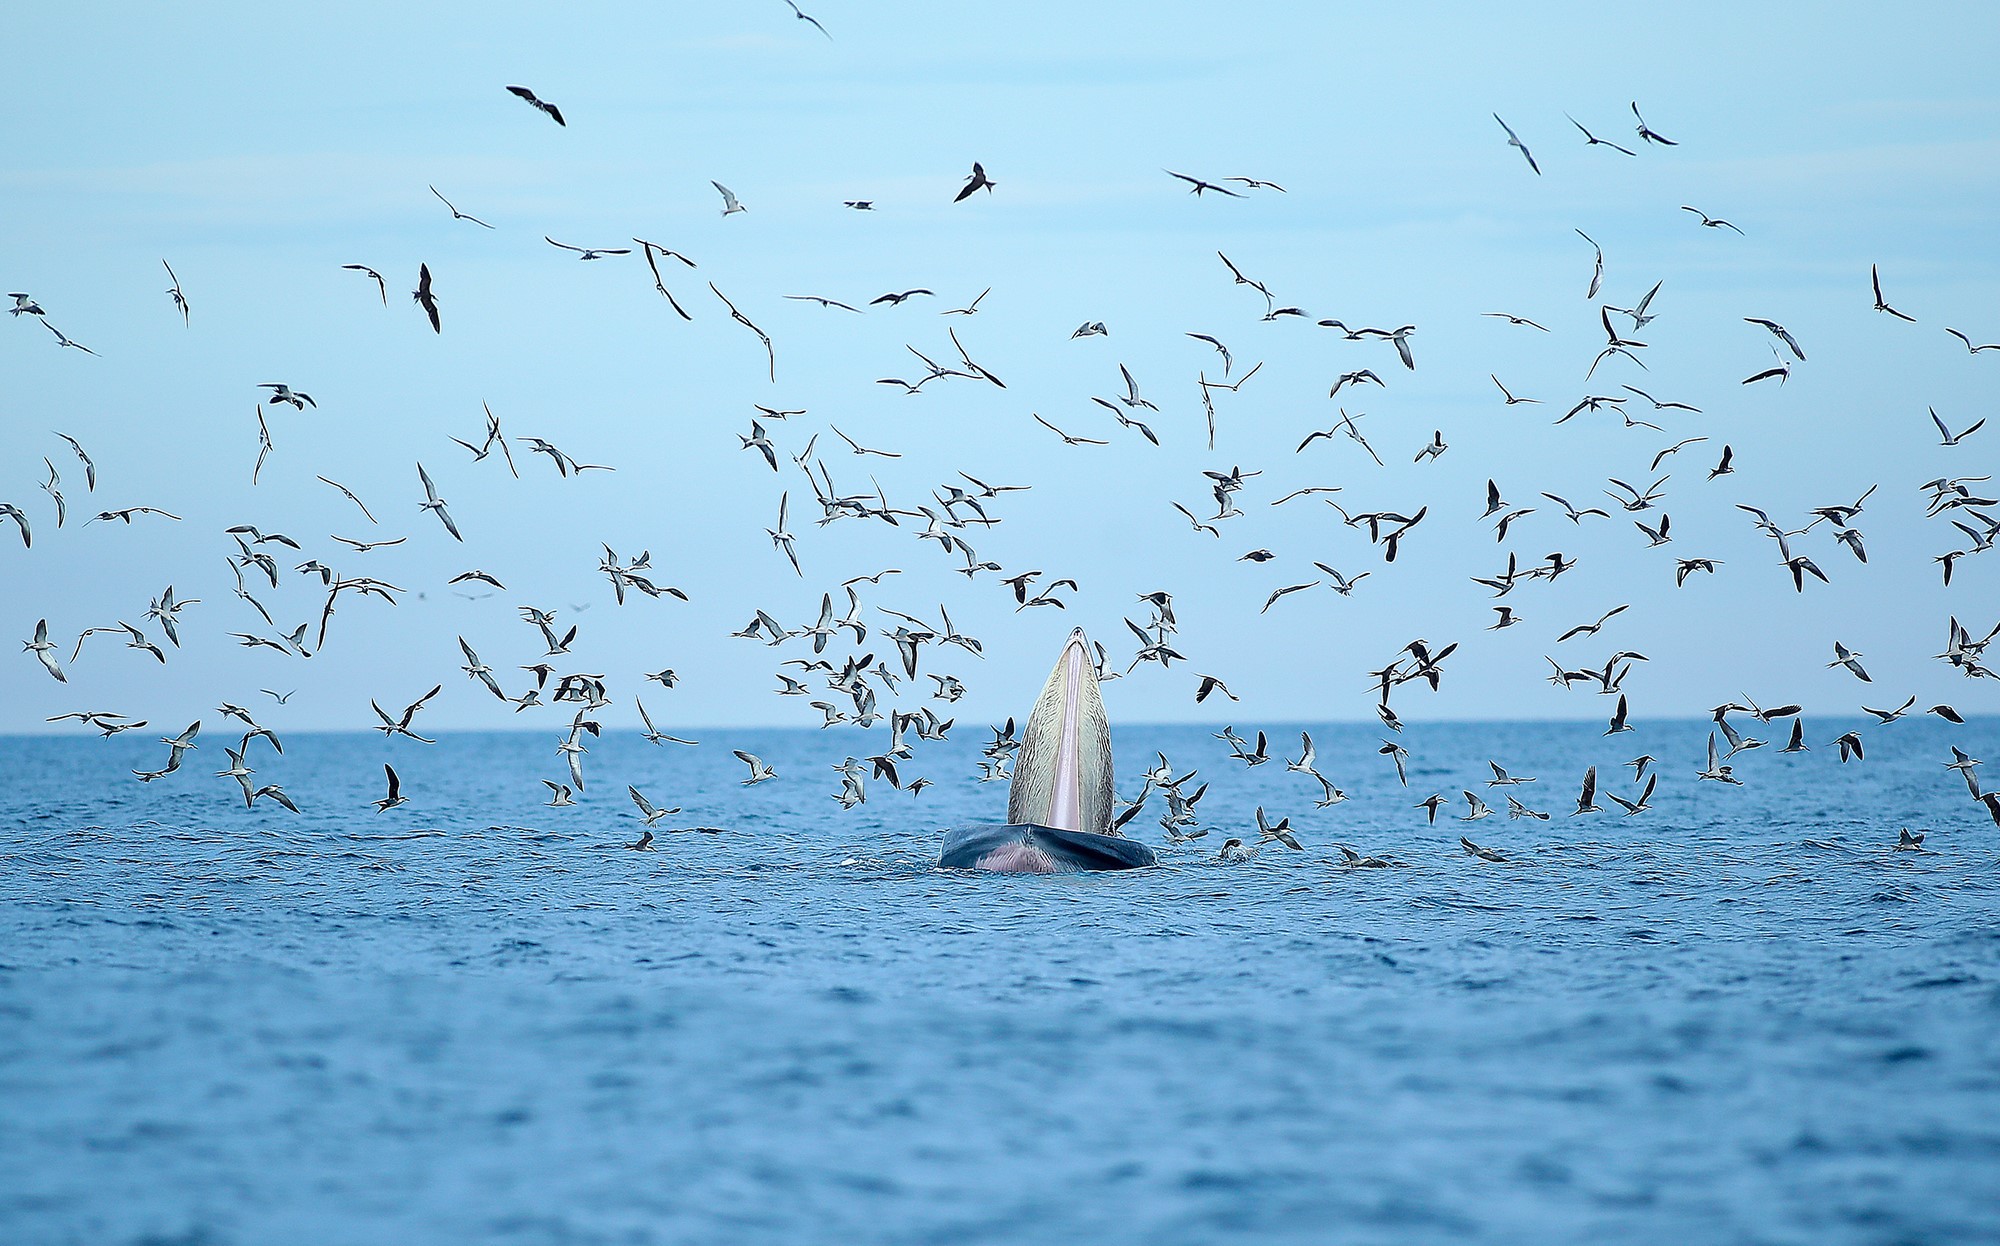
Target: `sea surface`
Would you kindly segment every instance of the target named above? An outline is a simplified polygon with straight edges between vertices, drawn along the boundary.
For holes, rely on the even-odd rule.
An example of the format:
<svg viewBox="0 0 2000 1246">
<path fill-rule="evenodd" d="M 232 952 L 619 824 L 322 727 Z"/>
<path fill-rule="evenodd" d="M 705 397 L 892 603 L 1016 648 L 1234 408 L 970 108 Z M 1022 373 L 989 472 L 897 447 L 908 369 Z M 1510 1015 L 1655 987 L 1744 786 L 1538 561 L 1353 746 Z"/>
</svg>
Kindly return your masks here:
<svg viewBox="0 0 2000 1246">
<path fill-rule="evenodd" d="M 361 735 L 291 735 L 282 758 L 256 743 L 257 782 L 281 782 L 304 812 L 243 808 L 213 720 L 179 774 L 142 786 L 126 772 L 165 761 L 155 735 L 0 739 L 0 1243 L 120 1245 L 360 1244 L 1496 1242 L 1927 1243 L 2000 1241 L 2000 832 L 1944 763 L 1959 743 L 2000 782 L 2000 720 L 1865 727 L 1867 761 L 1840 765 L 1827 741 L 1856 723 L 1813 722 L 1806 755 L 1765 748 L 1736 758 L 1745 787 L 1696 782 L 1706 723 L 1653 724 L 1607 741 L 1592 724 L 1410 725 L 1408 789 L 1363 725 L 1315 728 L 1320 769 L 1352 798 L 1320 811 L 1306 776 L 1233 762 L 1206 729 L 1118 727 L 1119 792 L 1134 796 L 1156 749 L 1212 785 L 1198 808 L 1213 831 L 1146 872 L 1045 877 L 964 875 L 933 868 L 944 826 L 1003 817 L 1005 785 L 974 782 L 984 730 L 965 723 L 908 769 L 937 782 L 915 798 L 876 781 L 851 813 L 829 799 L 851 732 L 701 732 L 702 748 L 653 747 L 626 730 L 592 742 L 579 807 L 547 808 L 541 778 L 560 778 L 552 733 L 446 735 L 434 747 Z M 1568 817 L 1586 764 L 1623 795 L 1640 751 L 1665 759 L 1650 814 Z M 1252 830 L 1256 805 L 1293 819 L 1305 851 L 1268 847 L 1242 865 L 1217 861 L 1220 840 Z M 642 853 L 626 782 L 683 813 Z M 1553 818 L 1509 820 L 1486 760 L 1539 780 L 1510 790 Z M 383 760 L 397 764 L 412 804 L 378 816 Z M 746 789 L 732 747 L 762 754 L 782 778 Z M 1340 869 L 1341 843 L 1402 862 L 1402 868 Z M 1412 804 L 1435 790 L 1454 797 L 1433 827 Z M 1923 853 L 1891 851 L 1901 826 L 1927 829 Z M 1502 812 L 1461 823 L 1467 786 Z M 1510 857 L 1493 864 L 1460 851 L 1462 832 Z M 1158 799 L 1130 828 L 1158 843 Z M 1271 753 L 1296 754 L 1294 728 L 1272 732 Z"/>
</svg>

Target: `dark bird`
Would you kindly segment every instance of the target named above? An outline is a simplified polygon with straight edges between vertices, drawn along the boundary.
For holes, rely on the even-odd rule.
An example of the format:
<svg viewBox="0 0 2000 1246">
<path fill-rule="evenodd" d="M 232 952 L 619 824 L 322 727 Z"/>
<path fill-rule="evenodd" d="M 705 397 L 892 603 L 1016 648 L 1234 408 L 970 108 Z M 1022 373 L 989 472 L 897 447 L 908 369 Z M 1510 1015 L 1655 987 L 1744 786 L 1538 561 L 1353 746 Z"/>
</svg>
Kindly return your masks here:
<svg viewBox="0 0 2000 1246">
<path fill-rule="evenodd" d="M 386 774 L 387 790 L 385 797 L 373 802 L 378 813 L 408 803 L 408 798 L 401 795 L 399 777 L 392 766 L 385 764 L 384 769 Z"/>
<path fill-rule="evenodd" d="M 1174 178 L 1190 183 L 1192 187 L 1192 193 L 1198 196 L 1209 189 L 1232 197 L 1242 197 L 1240 193 L 1202 179 L 1179 173 L 1169 169 L 1162 169 Z"/>
<path fill-rule="evenodd" d="M 973 162 L 972 170 L 964 185 L 954 198 L 954 202 L 963 201 L 979 189 L 985 189 L 990 193 L 996 184 L 987 177 L 982 165 L 978 162 Z"/>
<path fill-rule="evenodd" d="M 1914 318 L 1888 305 L 1883 296 L 1877 265 L 1871 263 L 1871 282 L 1874 298 L 1873 307 L 1876 311 L 1890 314 L 1907 322 L 1914 323 Z"/>
<path fill-rule="evenodd" d="M 1604 145 L 1629 156 L 1636 156 L 1635 152 L 1620 145 L 1598 138 L 1580 123 L 1565 113 L 1566 118 L 1571 120 L 1572 124 L 1585 136 L 1587 145 Z"/>
<path fill-rule="evenodd" d="M 1648 143 L 1671 146 L 1678 145 L 1676 141 L 1668 139 L 1654 131 L 1650 129 L 1637 108 L 1636 101 L 1633 101 L 1630 106 L 1637 122 L 1636 131 L 1643 141 Z"/>
<path fill-rule="evenodd" d="M 412 294 L 413 300 L 423 308 L 435 333 L 441 333 L 441 325 L 437 303 L 433 292 L 431 275 L 426 262 L 420 265 L 419 285 Z"/>
<path fill-rule="evenodd" d="M 546 114 L 560 126 L 566 127 L 566 122 L 556 105 L 542 100 L 529 88 L 510 85 L 506 90 Z"/>
</svg>

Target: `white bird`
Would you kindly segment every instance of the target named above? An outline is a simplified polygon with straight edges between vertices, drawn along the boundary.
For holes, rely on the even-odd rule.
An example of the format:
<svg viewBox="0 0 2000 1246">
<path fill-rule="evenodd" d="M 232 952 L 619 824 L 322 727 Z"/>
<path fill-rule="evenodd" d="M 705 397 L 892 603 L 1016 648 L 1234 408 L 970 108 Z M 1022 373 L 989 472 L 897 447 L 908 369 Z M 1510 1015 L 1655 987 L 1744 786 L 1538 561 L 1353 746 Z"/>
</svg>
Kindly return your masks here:
<svg viewBox="0 0 2000 1246">
<path fill-rule="evenodd" d="M 653 806 L 638 790 L 635 786 L 628 785 L 628 794 L 638 809 L 645 826 L 649 828 L 664 817 L 681 812 L 679 807 L 664 809 Z"/>
<path fill-rule="evenodd" d="M 749 777 L 742 781 L 743 786 L 749 786 L 777 777 L 775 771 L 756 755 L 740 750 L 732 750 L 735 756 L 749 767 Z"/>
<path fill-rule="evenodd" d="M 306 405 L 317 406 L 316 401 L 307 393 L 293 391 L 289 385 L 281 383 L 263 383 L 258 387 L 273 390 L 269 400 L 275 405 L 282 403 L 293 405 L 296 409 L 303 411 Z"/>
<path fill-rule="evenodd" d="M 417 466 L 421 483 L 428 499 L 420 505 L 420 509 L 434 512 L 450 535 L 462 543 L 464 539 L 446 510 L 447 503 L 439 497 L 432 482 L 420 462 Z"/>
<path fill-rule="evenodd" d="M 609 255 L 623 255 L 630 254 L 630 248 L 586 248 L 561 243 L 545 235 L 545 241 L 558 248 L 577 252 L 581 261 L 596 260 Z"/>
<path fill-rule="evenodd" d="M 1829 669 L 1838 666 L 1846 668 L 1864 682 L 1873 682 L 1859 661 L 1863 654 L 1849 649 L 1836 639 L 1834 643 L 1835 660 L 1826 664 Z"/>
<path fill-rule="evenodd" d="M 52 655 L 58 646 L 48 640 L 48 626 L 46 618 L 37 622 L 33 640 L 24 643 L 24 650 L 34 652 L 37 658 L 56 681 L 67 683 L 67 678 Z"/>
</svg>

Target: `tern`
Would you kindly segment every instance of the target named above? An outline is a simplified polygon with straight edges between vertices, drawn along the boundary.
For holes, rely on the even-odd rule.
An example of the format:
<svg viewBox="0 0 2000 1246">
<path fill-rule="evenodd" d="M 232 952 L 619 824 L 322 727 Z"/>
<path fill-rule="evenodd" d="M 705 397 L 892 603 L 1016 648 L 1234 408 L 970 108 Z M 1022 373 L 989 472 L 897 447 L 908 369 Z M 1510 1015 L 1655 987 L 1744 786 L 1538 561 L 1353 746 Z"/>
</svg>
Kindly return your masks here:
<svg viewBox="0 0 2000 1246">
<path fill-rule="evenodd" d="M 801 20 L 813 25 L 816 29 L 830 41 L 832 41 L 832 36 L 818 20 L 804 13 L 793 0 L 785 0 L 792 10 L 797 20 Z"/>
<path fill-rule="evenodd" d="M 990 179 L 979 162 L 974 162 L 964 185 L 954 197 L 954 202 L 959 202 L 968 198 L 976 191 L 983 188 L 990 194 L 997 184 Z"/>
<path fill-rule="evenodd" d="M 1205 191 L 1214 191 L 1220 194 L 1232 197 L 1243 197 L 1240 193 L 1196 177 L 1176 172 L 1170 169 L 1162 169 L 1170 176 L 1190 184 L 1194 195 L 1199 196 Z"/>
<path fill-rule="evenodd" d="M 1697 208 L 1683 204 L 1680 209 L 1694 214 L 1700 218 L 1700 224 L 1705 227 L 1712 228 L 1727 227 L 1743 236 L 1743 231 L 1731 222 L 1725 219 L 1711 217 Z"/>
<path fill-rule="evenodd" d="M 1630 801 L 1614 793 L 1605 793 L 1608 797 L 1625 810 L 1624 816 L 1633 816 L 1651 809 L 1649 802 L 1659 779 L 1657 773 L 1649 777 L 1637 801 Z"/>
<path fill-rule="evenodd" d="M 447 502 L 439 497 L 430 478 L 422 465 L 418 462 L 417 466 L 422 486 L 426 494 L 426 501 L 420 504 L 420 509 L 434 512 L 449 534 L 456 540 L 463 542 L 463 538 L 446 509 Z"/>
<path fill-rule="evenodd" d="M 1744 317 L 1743 321 L 1763 327 L 1786 346 L 1798 361 L 1805 362 L 1806 356 L 1791 333 L 1782 325 L 1768 319 L 1755 317 Z"/>
<path fill-rule="evenodd" d="M 641 794 L 635 786 L 628 785 L 628 794 L 637 808 L 645 826 L 649 828 L 663 818 L 682 811 L 679 807 L 662 809 L 654 806 Z"/>
<path fill-rule="evenodd" d="M 307 405 L 318 406 L 311 395 L 301 392 L 295 392 L 289 385 L 281 383 L 263 383 L 258 387 L 273 390 L 270 400 L 273 405 L 284 403 L 292 405 L 302 412 Z"/>
<path fill-rule="evenodd" d="M 423 308 L 435 333 L 442 333 L 437 302 L 432 289 L 432 278 L 426 262 L 420 265 L 419 285 L 412 294 L 413 300 Z"/>
<path fill-rule="evenodd" d="M 369 703 L 382 722 L 373 728 L 383 732 L 386 738 L 401 735 L 425 744 L 432 744 L 436 741 L 419 736 L 411 730 L 410 725 L 414 717 L 425 705 L 443 689 L 440 684 L 406 707 L 400 717 L 391 717 L 372 697 Z"/>
<path fill-rule="evenodd" d="M 605 256 L 626 255 L 631 253 L 630 248 L 587 248 L 561 243 L 545 235 L 545 241 L 558 248 L 578 253 L 579 259 L 583 261 L 597 260 Z"/>
<path fill-rule="evenodd" d="M 357 271 L 363 273 L 376 282 L 384 305 L 386 308 L 386 281 L 379 272 L 365 265 L 359 264 L 344 264 L 340 267 L 345 270 Z"/>
<path fill-rule="evenodd" d="M 1877 719 L 1879 724 L 1886 724 L 1897 720 L 1907 715 L 1908 711 L 1915 705 L 1916 698 L 1913 694 L 1899 707 L 1893 710 L 1884 710 L 1863 706 L 1863 711 Z"/>
<path fill-rule="evenodd" d="M 1955 447 L 1966 437 L 1979 430 L 1986 421 L 1984 417 L 1957 433 L 1952 432 L 1937 414 L 1933 408 L 1929 408 L 1930 417 L 1941 435 L 1941 445 L 1947 447 Z"/>
<path fill-rule="evenodd" d="M 1602 812 L 1601 808 L 1594 802 L 1597 791 L 1597 773 L 1595 765 L 1588 768 L 1584 777 L 1576 809 L 1571 813 L 1572 817 L 1587 813 Z"/>
<path fill-rule="evenodd" d="M 1654 131 L 1650 129 L 1638 109 L 1635 100 L 1631 104 L 1631 109 L 1637 123 L 1636 132 L 1645 143 L 1669 146 L 1679 145 L 1676 141 L 1668 139 Z"/>
<path fill-rule="evenodd" d="M 384 764 L 387 787 L 386 796 L 373 802 L 375 808 L 378 813 L 409 803 L 408 798 L 402 795 L 399 776 L 392 766 Z"/>
<path fill-rule="evenodd" d="M 436 190 L 435 185 L 426 185 L 430 192 L 444 204 L 452 214 L 453 220 L 464 220 L 489 229 L 496 228 L 482 219 L 460 212 L 453 203 Z M 367 273 L 379 282 L 382 280 L 379 274 L 364 266 L 356 264 L 342 265 L 348 269 L 356 269 Z"/>
<path fill-rule="evenodd" d="M 1607 146 L 1628 156 L 1636 156 L 1636 152 L 1615 143 L 1598 138 L 1590 131 L 1572 117 L 1565 113 L 1566 118 L 1585 136 L 1587 146 L 1602 145 Z"/>
<path fill-rule="evenodd" d="M 514 85 L 506 86 L 507 91 L 531 105 L 548 116 L 557 124 L 566 128 L 566 122 L 557 106 L 542 100 L 530 88 Z"/>
<path fill-rule="evenodd" d="M 1915 323 L 1914 318 L 1888 305 L 1884 299 L 1877 265 L 1871 263 L 1871 284 L 1873 292 L 1873 309 L 1878 312 L 1883 312 L 1910 323 Z M 1946 332 L 1956 332 L 1951 329 Z"/>
<path fill-rule="evenodd" d="M 1531 152 L 1506 122 L 1495 113 L 1493 117 L 1506 133 L 1508 137 L 1508 145 L 1519 149 L 1533 172 L 1539 176 L 1541 171 Z"/>
</svg>

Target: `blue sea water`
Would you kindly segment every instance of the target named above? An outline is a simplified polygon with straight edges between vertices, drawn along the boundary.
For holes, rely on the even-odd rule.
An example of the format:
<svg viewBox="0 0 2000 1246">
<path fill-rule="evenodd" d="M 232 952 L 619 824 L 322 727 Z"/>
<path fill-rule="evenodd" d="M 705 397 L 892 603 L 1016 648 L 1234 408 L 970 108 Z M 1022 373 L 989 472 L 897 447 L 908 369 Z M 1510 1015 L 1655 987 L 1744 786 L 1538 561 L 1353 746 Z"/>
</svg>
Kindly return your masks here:
<svg viewBox="0 0 2000 1246">
<path fill-rule="evenodd" d="M 1943 763 L 1953 742 L 2000 765 L 2000 721 L 1955 727 L 1924 719 L 1867 731 L 1868 760 L 1841 766 L 1823 742 L 1848 726 L 1814 723 L 1812 754 L 1739 756 L 1742 789 L 1695 782 L 1705 724 L 1653 724 L 1611 741 L 1579 724 L 1411 725 L 1407 790 L 1363 726 L 1317 728 L 1320 768 L 1354 799 L 1316 811 L 1305 776 L 1235 763 L 1199 728 L 1119 728 L 1120 792 L 1132 795 L 1156 748 L 1214 785 L 1199 808 L 1215 831 L 1146 872 L 1045 877 L 971 876 L 933 869 L 943 826 L 1000 816 L 1005 786 L 972 782 L 982 732 L 965 725 L 921 759 L 937 784 L 914 799 L 878 783 L 852 813 L 834 805 L 840 732 L 718 732 L 698 750 L 653 748 L 626 731 L 593 743 L 579 808 L 540 804 L 560 764 L 548 734 L 447 735 L 434 747 L 346 735 L 290 736 L 282 759 L 257 744 L 258 782 L 282 782 L 304 812 L 242 808 L 213 723 L 179 775 L 142 787 L 126 771 L 165 758 L 154 739 L 9 738 L 0 801 L 0 1242 L 109 1246 L 286 1243 L 1628 1242 L 1929 1243 L 2000 1240 L 2000 833 Z M 1625 759 L 1646 750 L 1666 759 L 1651 814 L 1567 818 L 1584 765 L 1629 795 Z M 1224 865 L 1215 848 L 1261 805 L 1292 818 L 1306 847 Z M 658 851 L 638 853 L 626 781 L 719 833 L 661 834 Z M 1508 821 L 1486 759 L 1540 780 L 1512 791 L 1553 819 Z M 397 764 L 412 805 L 377 816 L 382 760 Z M 1404 869 L 1341 870 L 1337 843 L 1406 862 Z M 771 760 L 781 780 L 745 789 L 736 746 Z M 1463 824 L 1462 787 L 1494 799 L 1502 815 Z M 1433 828 L 1411 804 L 1434 790 L 1455 797 Z M 1890 851 L 1904 825 L 1929 829 L 1925 853 Z M 1511 856 L 1499 865 L 1460 852 L 1462 832 Z"/>
</svg>

